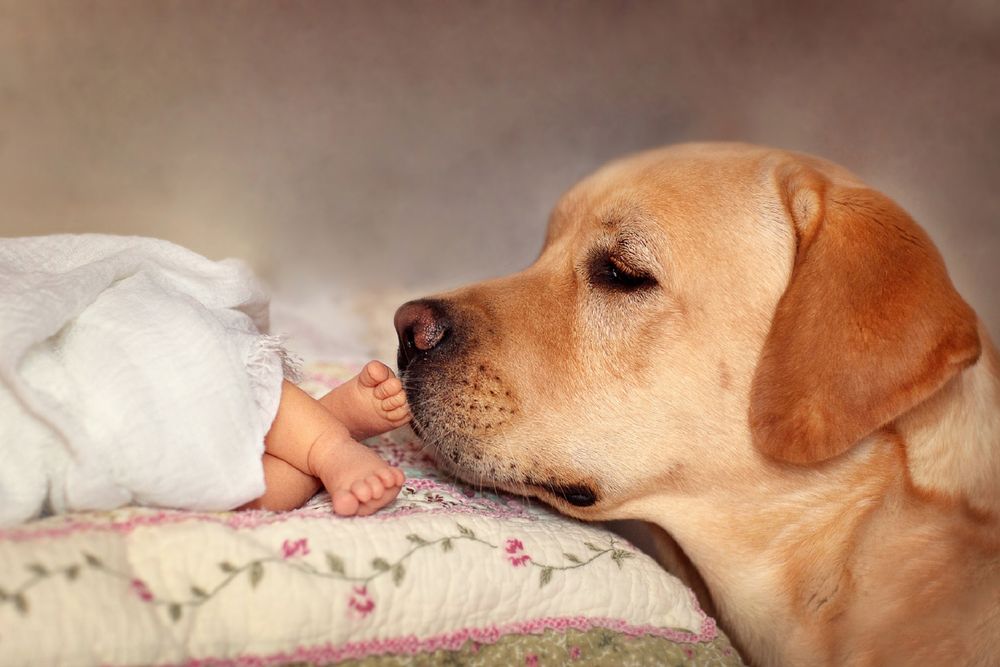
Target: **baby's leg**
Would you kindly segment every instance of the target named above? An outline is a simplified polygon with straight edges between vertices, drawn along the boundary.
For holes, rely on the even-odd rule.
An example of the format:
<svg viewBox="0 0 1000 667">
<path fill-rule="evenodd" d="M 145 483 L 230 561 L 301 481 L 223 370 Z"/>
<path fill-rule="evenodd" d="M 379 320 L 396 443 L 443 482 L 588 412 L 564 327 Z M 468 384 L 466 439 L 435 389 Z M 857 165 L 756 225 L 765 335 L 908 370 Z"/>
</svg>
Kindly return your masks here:
<svg viewBox="0 0 1000 667">
<path fill-rule="evenodd" d="M 311 472 L 320 478 L 331 497 L 335 513 L 345 516 L 354 515 L 365 516 L 388 504 L 397 496 L 405 479 L 402 471 L 389 465 L 369 448 L 349 437 L 344 426 L 340 426 L 340 430 L 331 429 L 323 433 L 315 442 L 309 457 Z"/>
<path fill-rule="evenodd" d="M 242 506 L 238 509 L 267 509 L 273 511 L 286 511 L 298 508 L 322 487 L 318 479 L 297 469 L 285 461 L 266 452 L 263 456 L 263 466 L 266 489 L 263 496 Z"/>
<path fill-rule="evenodd" d="M 401 426 L 410 420 L 410 414 L 401 382 L 386 365 L 378 361 L 370 361 L 358 375 L 337 387 L 321 398 L 319 402 L 347 427 L 352 437 L 361 440 L 383 433 Z"/>
<path fill-rule="evenodd" d="M 398 493 L 403 481 L 403 472 L 390 466 L 370 449 L 351 438 L 348 429 L 327 410 L 295 385 L 284 381 L 278 413 L 265 440 L 267 453 L 289 464 L 302 473 L 320 478 L 331 495 L 335 512 L 342 515 L 369 514 L 390 502 Z M 275 497 L 281 497 L 286 505 L 300 506 L 312 495 L 301 480 L 293 480 L 295 487 L 275 489 Z M 280 485 L 286 476 L 274 480 Z"/>
</svg>

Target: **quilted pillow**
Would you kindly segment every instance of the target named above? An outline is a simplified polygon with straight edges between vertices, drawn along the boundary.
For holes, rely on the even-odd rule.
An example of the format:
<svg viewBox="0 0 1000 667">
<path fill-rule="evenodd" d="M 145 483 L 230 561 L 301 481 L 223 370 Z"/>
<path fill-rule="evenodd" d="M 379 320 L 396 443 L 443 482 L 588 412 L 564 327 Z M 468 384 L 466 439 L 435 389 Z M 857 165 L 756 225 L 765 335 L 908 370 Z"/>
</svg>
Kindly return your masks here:
<svg viewBox="0 0 1000 667">
<path fill-rule="evenodd" d="M 409 428 L 368 442 L 407 474 L 406 486 L 393 504 L 368 518 L 339 518 L 331 514 L 328 497 L 322 493 L 303 508 L 289 513 L 246 512 L 204 513 L 131 508 L 110 512 L 51 517 L 0 533 L 0 665 L 121 665 L 263 665 L 343 663 L 369 665 L 436 664 L 502 665 L 587 664 L 742 664 L 730 644 L 698 606 L 690 591 L 623 539 L 603 529 L 568 519 L 530 501 L 472 488 L 440 475 Z M 303 387 L 319 395 L 355 369 L 323 363 L 308 369 Z"/>
</svg>

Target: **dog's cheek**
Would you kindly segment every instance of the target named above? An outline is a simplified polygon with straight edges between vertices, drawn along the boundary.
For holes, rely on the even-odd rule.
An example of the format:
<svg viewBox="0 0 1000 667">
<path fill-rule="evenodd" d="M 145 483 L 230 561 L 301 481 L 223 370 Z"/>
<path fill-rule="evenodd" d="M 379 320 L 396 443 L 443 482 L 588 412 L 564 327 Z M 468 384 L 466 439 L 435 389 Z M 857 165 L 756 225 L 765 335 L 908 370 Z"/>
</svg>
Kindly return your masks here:
<svg viewBox="0 0 1000 667">
<path fill-rule="evenodd" d="M 426 366 L 405 377 L 416 429 L 432 444 L 439 445 L 446 451 L 445 444 L 477 452 L 479 444 L 508 431 L 521 416 L 520 393 L 503 375 L 494 361 L 459 358 L 451 362 L 437 366 Z"/>
<path fill-rule="evenodd" d="M 465 365 L 455 380 L 455 390 L 451 407 L 457 415 L 462 415 L 462 432 L 472 437 L 482 438 L 491 436 L 507 430 L 518 417 L 521 411 L 517 393 L 501 375 L 499 369 L 489 360 Z"/>
</svg>

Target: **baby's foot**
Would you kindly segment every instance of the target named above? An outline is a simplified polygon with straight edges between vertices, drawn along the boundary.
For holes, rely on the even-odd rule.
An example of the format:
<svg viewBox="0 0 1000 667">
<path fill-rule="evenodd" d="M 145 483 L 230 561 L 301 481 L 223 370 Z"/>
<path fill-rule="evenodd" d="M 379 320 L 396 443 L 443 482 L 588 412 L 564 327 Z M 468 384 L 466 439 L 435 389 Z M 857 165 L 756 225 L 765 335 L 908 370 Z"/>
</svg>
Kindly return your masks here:
<svg viewBox="0 0 1000 667">
<path fill-rule="evenodd" d="M 334 512 L 341 516 L 366 516 L 389 504 L 398 494 L 404 481 L 404 475 L 400 469 L 391 466 L 366 446 L 352 439 L 340 437 L 328 430 L 313 445 L 307 458 L 311 474 L 319 478 L 331 497 Z"/>
<path fill-rule="evenodd" d="M 401 382 L 386 365 L 378 361 L 370 361 L 357 376 L 337 387 L 319 400 L 344 425 L 355 439 L 362 440 L 397 428 L 410 421 L 410 413 Z"/>
</svg>

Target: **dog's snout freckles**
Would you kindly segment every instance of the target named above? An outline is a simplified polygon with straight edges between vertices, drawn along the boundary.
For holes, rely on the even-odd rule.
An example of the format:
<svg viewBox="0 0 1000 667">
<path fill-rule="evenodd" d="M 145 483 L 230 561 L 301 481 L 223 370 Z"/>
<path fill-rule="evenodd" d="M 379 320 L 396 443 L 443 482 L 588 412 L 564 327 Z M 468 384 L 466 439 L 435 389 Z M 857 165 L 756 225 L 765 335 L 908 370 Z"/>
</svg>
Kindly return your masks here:
<svg viewBox="0 0 1000 667">
<path fill-rule="evenodd" d="M 415 420 L 423 432 L 439 433 L 442 437 L 434 438 L 439 445 L 455 436 L 480 439 L 502 432 L 520 412 L 514 392 L 503 379 L 496 368 L 486 361 L 471 363 L 463 350 L 454 350 L 446 357 L 415 365 L 406 372 L 404 378 L 413 407 Z M 463 449 L 468 450 L 471 444 L 467 441 L 462 443 Z"/>
<path fill-rule="evenodd" d="M 468 477 L 487 479 L 502 474 L 498 467 L 498 440 L 520 417 L 519 393 L 510 381 L 510 373 L 505 361 L 510 355 L 493 339 L 494 325 L 484 319 L 487 315 L 456 298 L 438 299 L 431 298 L 408 302 L 398 309 L 394 321 L 399 339 L 398 363 L 403 383 L 413 416 L 413 427 L 437 455 L 439 463 Z"/>
<path fill-rule="evenodd" d="M 603 502 L 599 482 L 588 475 L 568 475 L 568 463 L 543 434 L 552 431 L 540 417 L 565 391 L 560 379 L 567 365 L 560 355 L 566 353 L 568 321 L 573 312 L 573 293 L 553 289 L 553 279 L 559 275 L 546 267 L 449 293 L 403 304 L 396 313 L 395 323 L 399 337 L 399 368 L 413 417 L 412 425 L 441 466 L 474 484 L 488 484 L 517 493 L 531 493 L 589 513 Z M 537 445 L 516 445 L 525 438 L 537 438 Z M 442 333 L 439 320 L 443 318 L 446 325 Z"/>
</svg>

